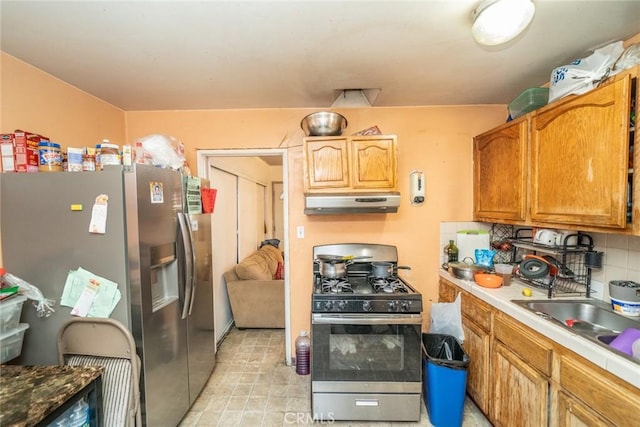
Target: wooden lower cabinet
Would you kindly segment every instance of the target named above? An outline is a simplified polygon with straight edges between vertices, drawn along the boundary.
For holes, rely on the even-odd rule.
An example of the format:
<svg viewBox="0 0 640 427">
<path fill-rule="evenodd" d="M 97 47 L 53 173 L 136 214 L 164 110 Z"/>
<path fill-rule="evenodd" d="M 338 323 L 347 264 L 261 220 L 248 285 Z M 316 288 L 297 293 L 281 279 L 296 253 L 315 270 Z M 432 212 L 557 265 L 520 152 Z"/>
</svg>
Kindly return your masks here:
<svg viewBox="0 0 640 427">
<path fill-rule="evenodd" d="M 491 359 L 491 378 L 494 394 L 492 400 L 491 422 L 498 426 L 542 426 L 547 425 L 548 413 L 549 380 L 499 342 L 494 342 Z"/>
<path fill-rule="evenodd" d="M 614 426 L 605 420 L 581 402 L 563 391 L 559 391 L 556 398 L 557 406 L 557 427 L 597 427 Z"/>
<path fill-rule="evenodd" d="M 467 375 L 467 392 L 483 413 L 489 413 L 489 405 L 490 401 L 489 396 L 490 391 L 489 386 L 490 382 L 489 377 L 489 364 L 490 334 L 484 331 L 467 317 L 462 318 L 465 339 L 463 347 L 470 359 Z"/>
<path fill-rule="evenodd" d="M 444 279 L 440 279 L 439 284 L 439 302 L 445 303 L 449 303 L 454 301 L 456 297 L 458 292 L 460 292 L 457 287 Z"/>
<path fill-rule="evenodd" d="M 605 371 L 583 358 L 574 354 L 561 352 L 558 358 L 559 370 L 559 382 L 561 388 L 572 396 L 581 401 L 601 418 L 608 420 L 608 424 L 602 425 L 614 425 L 620 427 L 636 427 L 640 425 L 640 390 L 634 387 Z"/>
<path fill-rule="evenodd" d="M 454 285 L 444 279 L 440 279 L 439 294 L 439 301 L 449 303 L 454 301 L 458 293 L 462 292 L 462 311 L 468 315 L 462 317 L 462 323 L 465 339 L 463 345 L 464 350 L 470 358 L 467 374 L 467 392 L 482 412 L 488 415 L 490 408 L 489 354 L 490 348 L 490 311 L 489 306 L 467 292 L 463 292 Z"/>
<path fill-rule="evenodd" d="M 464 348 L 471 360 L 467 380 L 467 393 L 495 426 L 573 426 L 601 426 L 634 427 L 640 426 L 640 390 L 571 351 L 560 344 L 547 338 L 445 279 L 440 279 L 439 295 L 442 302 L 452 302 L 458 292 L 462 292 L 462 319 L 465 336 Z"/>
<path fill-rule="evenodd" d="M 493 340 L 501 342 L 504 346 L 517 355 L 529 365 L 547 377 L 551 377 L 552 369 L 553 348 L 551 342 L 534 331 L 502 313 L 495 313 L 492 334 Z"/>
</svg>

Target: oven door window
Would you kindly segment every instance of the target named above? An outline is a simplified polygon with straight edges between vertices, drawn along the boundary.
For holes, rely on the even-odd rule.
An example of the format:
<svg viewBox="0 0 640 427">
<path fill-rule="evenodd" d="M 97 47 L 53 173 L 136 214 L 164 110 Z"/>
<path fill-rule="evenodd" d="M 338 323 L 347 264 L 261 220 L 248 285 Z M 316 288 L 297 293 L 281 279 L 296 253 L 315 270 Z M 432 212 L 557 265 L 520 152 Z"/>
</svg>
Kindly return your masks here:
<svg viewBox="0 0 640 427">
<path fill-rule="evenodd" d="M 385 381 L 400 382 L 419 381 L 421 377 L 421 325 L 376 324 L 372 325 L 352 324 L 323 324 L 314 326 L 312 354 L 313 366 L 313 379 L 321 381 Z"/>
</svg>

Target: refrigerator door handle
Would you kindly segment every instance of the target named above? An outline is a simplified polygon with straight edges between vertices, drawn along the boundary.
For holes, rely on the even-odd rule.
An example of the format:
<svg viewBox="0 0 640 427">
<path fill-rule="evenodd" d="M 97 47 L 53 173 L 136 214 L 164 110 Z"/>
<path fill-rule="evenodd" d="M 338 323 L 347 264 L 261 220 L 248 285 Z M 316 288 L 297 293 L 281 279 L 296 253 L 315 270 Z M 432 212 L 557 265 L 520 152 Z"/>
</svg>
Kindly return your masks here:
<svg viewBox="0 0 640 427">
<path fill-rule="evenodd" d="M 193 241 L 193 235 L 191 223 L 189 217 L 185 213 L 186 222 L 188 226 L 189 230 L 190 242 L 189 250 L 191 259 L 191 264 L 192 268 L 190 285 L 191 287 L 189 307 L 188 311 L 188 315 L 191 316 L 195 299 L 196 291 L 197 270 L 196 257 L 195 243 Z M 186 255 L 189 256 L 189 254 Z"/>
<path fill-rule="evenodd" d="M 193 270 L 193 263 L 191 237 L 190 229 L 184 213 L 178 213 L 177 216 L 182 241 L 182 245 L 184 249 L 185 271 L 184 276 L 181 281 L 184 287 L 184 301 L 181 313 L 181 318 L 184 319 L 188 316 L 189 308 L 192 298 L 191 299 L 192 287 L 191 278 Z"/>
</svg>

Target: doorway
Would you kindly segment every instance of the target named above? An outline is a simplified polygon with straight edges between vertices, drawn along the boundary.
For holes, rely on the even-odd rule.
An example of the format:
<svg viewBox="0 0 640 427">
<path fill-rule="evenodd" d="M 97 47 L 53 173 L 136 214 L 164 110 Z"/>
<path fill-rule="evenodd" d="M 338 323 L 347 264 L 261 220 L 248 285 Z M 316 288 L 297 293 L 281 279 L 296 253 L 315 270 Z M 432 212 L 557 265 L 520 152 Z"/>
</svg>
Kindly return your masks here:
<svg viewBox="0 0 640 427">
<path fill-rule="evenodd" d="M 284 225 L 284 208 L 283 203 L 277 201 L 284 200 L 284 186 L 282 181 L 272 181 L 272 191 L 271 195 L 272 203 L 272 216 L 273 220 L 272 233 L 273 238 L 279 239 L 280 241 L 284 241 L 285 232 Z"/>
<path fill-rule="evenodd" d="M 226 149 L 224 150 L 197 150 L 197 175 L 210 180 L 212 184 L 224 178 L 226 191 L 219 192 L 216 198 L 215 216 L 217 210 L 224 210 L 225 221 L 233 223 L 233 227 L 229 226 L 216 232 L 214 225 L 212 229 L 213 237 L 214 276 L 218 289 L 214 290 L 217 298 L 228 298 L 220 270 L 224 271 L 239 261 L 240 251 L 236 244 L 243 239 L 233 235 L 238 228 L 238 224 L 233 222 L 233 218 L 239 218 L 239 206 L 229 198 L 229 190 L 237 191 L 242 188 L 244 193 L 256 194 L 247 201 L 242 209 L 249 205 L 253 210 L 262 204 L 265 217 L 262 225 L 254 228 L 258 243 L 266 238 L 278 238 L 281 242 L 280 247 L 284 254 L 285 272 L 284 276 L 285 310 L 285 355 L 287 364 L 291 364 L 290 311 L 290 284 L 288 268 L 289 264 L 288 225 L 288 173 L 286 149 Z M 241 164 L 248 162 L 262 162 L 271 167 L 271 176 L 267 179 L 268 184 L 264 185 L 263 178 L 255 178 L 254 166 L 249 173 Z M 223 304 L 222 312 L 215 314 L 217 318 L 217 328 L 225 328 L 229 326 L 224 318 L 226 309 Z M 232 175 L 236 175 L 235 185 L 229 178 L 228 172 L 219 169 L 233 169 Z M 245 242 L 243 252 L 254 244 Z M 234 204 L 234 208 L 228 209 L 229 204 Z M 226 244 L 220 244 L 220 240 L 225 240 Z M 230 244 L 236 249 L 229 249 Z"/>
</svg>

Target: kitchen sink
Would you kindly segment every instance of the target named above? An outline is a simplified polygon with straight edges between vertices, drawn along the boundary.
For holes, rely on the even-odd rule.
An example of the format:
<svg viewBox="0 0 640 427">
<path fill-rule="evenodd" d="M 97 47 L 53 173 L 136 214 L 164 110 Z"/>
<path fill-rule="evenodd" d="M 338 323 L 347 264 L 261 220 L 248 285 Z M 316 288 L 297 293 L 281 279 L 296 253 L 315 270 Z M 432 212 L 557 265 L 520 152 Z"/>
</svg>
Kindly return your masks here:
<svg viewBox="0 0 640 427">
<path fill-rule="evenodd" d="M 640 319 L 626 317 L 613 311 L 609 305 L 596 300 L 512 300 L 512 302 L 532 312 L 537 315 L 590 340 L 613 352 L 640 364 L 640 361 L 607 345 L 624 330 L 628 328 L 640 329 Z"/>
</svg>

